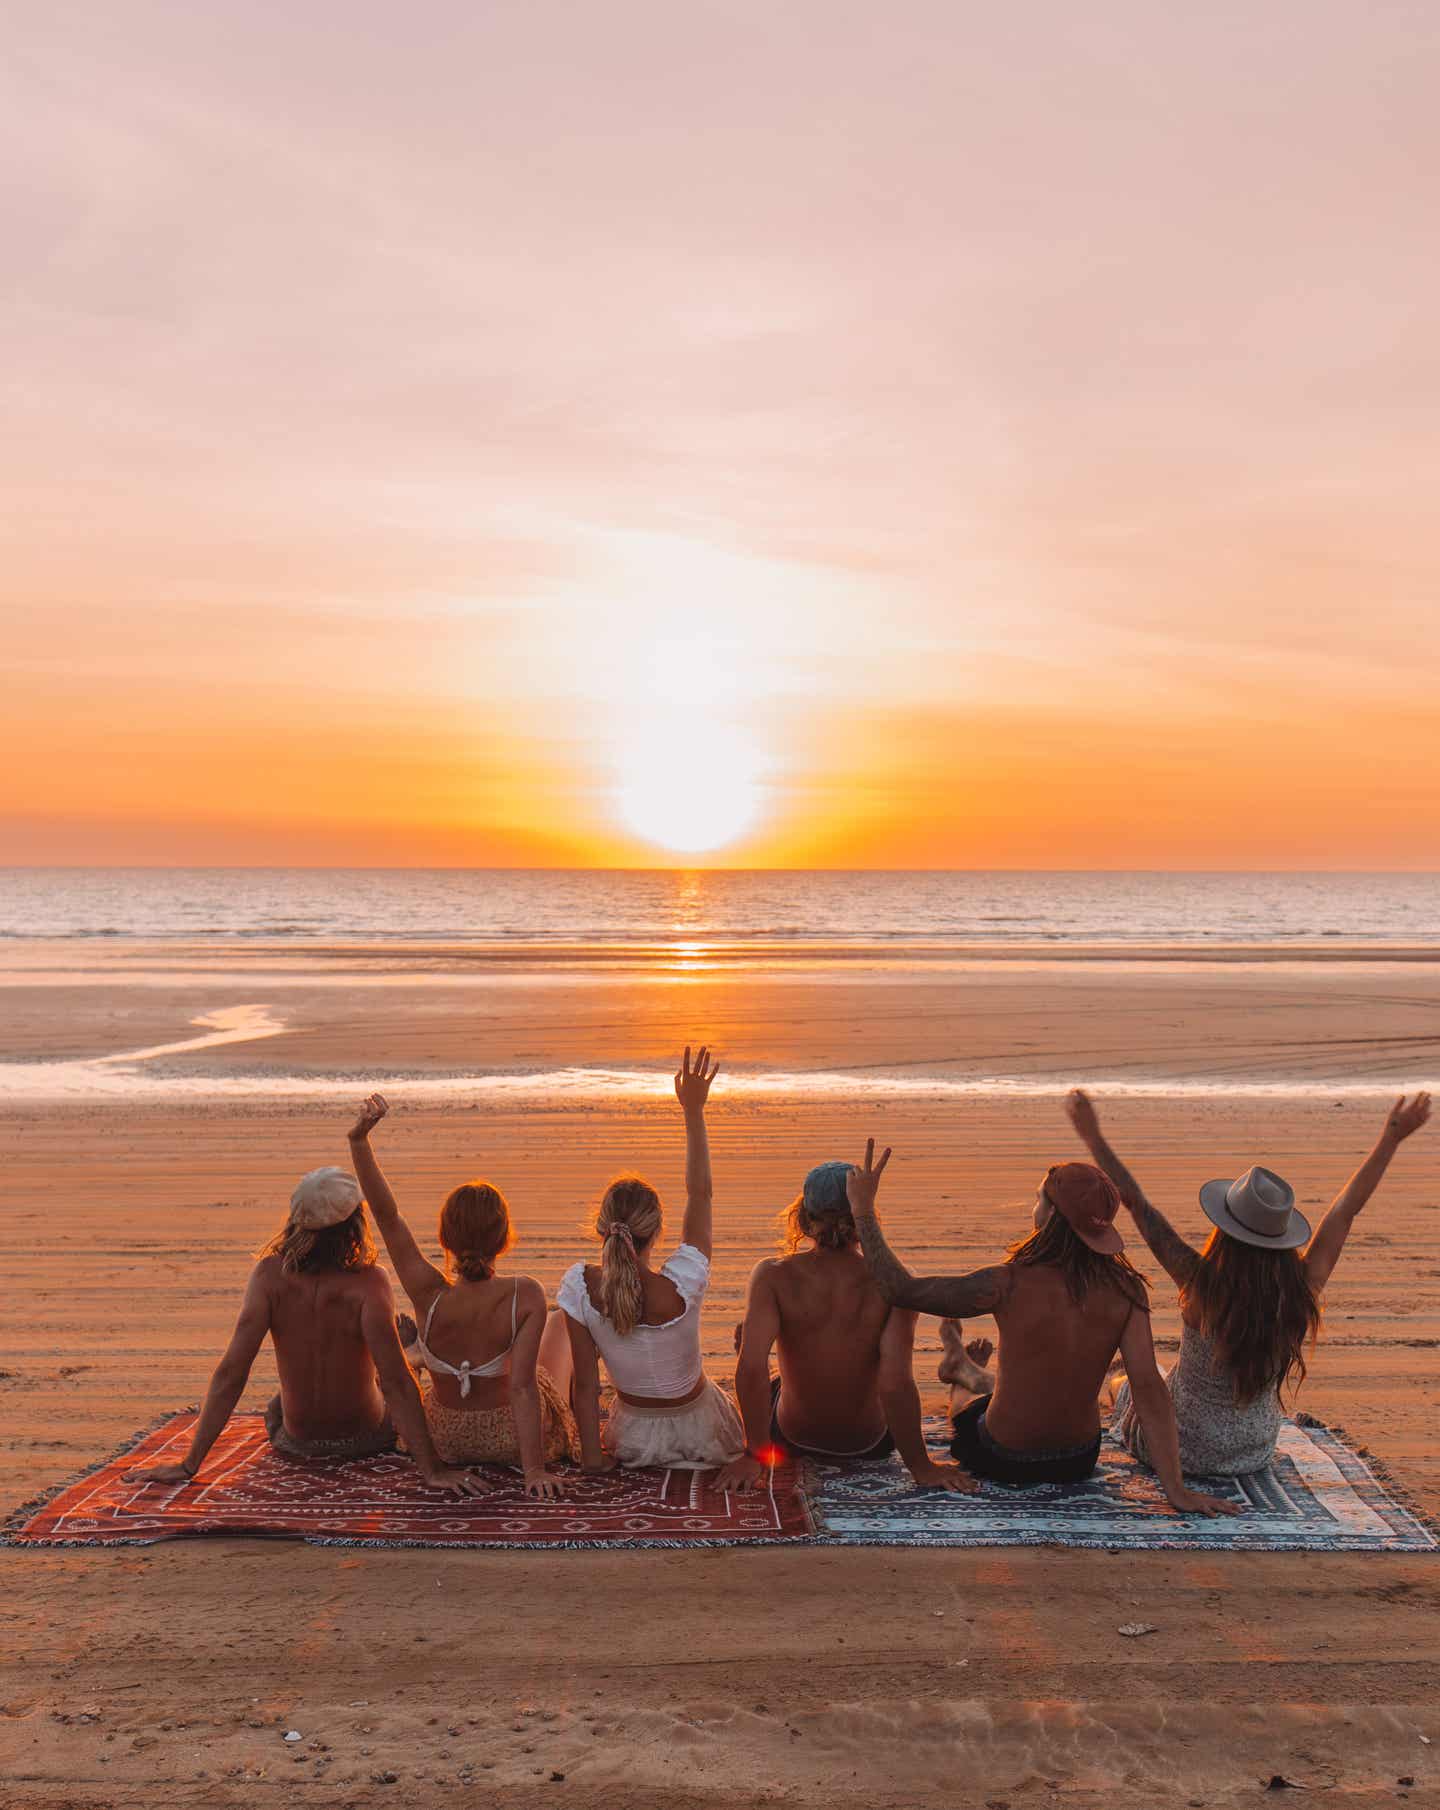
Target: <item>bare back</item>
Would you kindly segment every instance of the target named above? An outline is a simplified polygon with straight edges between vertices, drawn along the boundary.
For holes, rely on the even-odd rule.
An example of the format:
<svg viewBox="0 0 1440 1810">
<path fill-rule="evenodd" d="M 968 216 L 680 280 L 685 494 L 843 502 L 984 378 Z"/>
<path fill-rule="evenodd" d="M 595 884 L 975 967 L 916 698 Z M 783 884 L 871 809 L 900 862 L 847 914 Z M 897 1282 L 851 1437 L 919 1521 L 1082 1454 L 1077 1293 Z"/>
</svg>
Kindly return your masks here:
<svg viewBox="0 0 1440 1810">
<path fill-rule="evenodd" d="M 1132 1311 L 1139 1311 L 1119 1289 L 1107 1284 L 1092 1287 L 1080 1305 L 1071 1298 L 1061 1271 L 1050 1265 L 1006 1265 L 1009 1284 L 993 1310 L 999 1331 L 997 1380 L 985 1422 L 997 1441 L 1015 1451 L 1068 1449 L 1093 1439 L 1099 1427 L 1099 1395 Z"/>
<path fill-rule="evenodd" d="M 344 1439 L 375 1430 L 385 1418 L 386 1407 L 362 1328 L 362 1310 L 383 1274 L 374 1267 L 285 1274 L 277 1257 L 261 1260 L 270 1307 L 270 1328 L 280 1383 L 285 1426 L 294 1437 L 305 1440 Z"/>
<path fill-rule="evenodd" d="M 414 1303 L 423 1320 L 433 1312 L 425 1346 L 438 1358 L 457 1368 L 466 1359 L 473 1365 L 487 1365 L 510 1353 L 516 1337 L 519 1291 L 526 1277 L 492 1275 L 484 1280 L 463 1280 L 445 1285 L 428 1302 L 419 1297 Z M 493 1375 L 472 1377 L 468 1391 L 462 1394 L 460 1380 L 444 1371 L 431 1371 L 429 1381 L 439 1404 L 453 1410 L 473 1410 L 504 1405 L 509 1399 L 509 1363 Z"/>
<path fill-rule="evenodd" d="M 773 1261 L 765 1270 L 778 1312 L 779 1328 L 776 1346 L 781 1382 L 779 1417 L 783 1434 L 801 1444 L 834 1451 L 859 1450 L 873 1444 L 884 1434 L 887 1422 L 878 1391 L 881 1342 L 891 1311 L 856 1246 L 840 1251 L 818 1248 Z"/>
</svg>

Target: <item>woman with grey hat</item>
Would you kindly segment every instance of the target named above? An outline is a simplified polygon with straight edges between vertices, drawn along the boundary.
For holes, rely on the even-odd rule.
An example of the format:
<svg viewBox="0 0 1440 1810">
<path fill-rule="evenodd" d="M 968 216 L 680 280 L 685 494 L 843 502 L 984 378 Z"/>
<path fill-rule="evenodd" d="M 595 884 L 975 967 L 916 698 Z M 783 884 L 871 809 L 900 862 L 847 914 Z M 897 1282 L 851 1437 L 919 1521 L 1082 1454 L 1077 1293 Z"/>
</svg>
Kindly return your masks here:
<svg viewBox="0 0 1440 1810">
<path fill-rule="evenodd" d="M 1428 1121 L 1430 1094 L 1396 1099 L 1372 1152 L 1336 1198 L 1316 1233 L 1296 1207 L 1291 1186 L 1270 1169 L 1255 1164 L 1238 1178 L 1211 1180 L 1200 1189 L 1200 1205 L 1213 1228 L 1202 1251 L 1195 1250 L 1148 1200 L 1101 1132 L 1097 1111 L 1086 1093 L 1075 1089 L 1066 1100 L 1070 1120 L 1097 1165 L 1112 1178 L 1148 1247 L 1179 1288 L 1183 1327 L 1179 1359 L 1167 1378 L 1178 1422 L 1183 1470 L 1207 1476 L 1243 1475 L 1271 1464 L 1283 1417 L 1281 1391 L 1306 1375 L 1305 1349 L 1319 1333 L 1322 1294 L 1356 1219 L 1379 1184 L 1400 1144 Z M 1149 1456 L 1125 1385 L 1115 1402 L 1115 1428 L 1142 1461 Z"/>
</svg>

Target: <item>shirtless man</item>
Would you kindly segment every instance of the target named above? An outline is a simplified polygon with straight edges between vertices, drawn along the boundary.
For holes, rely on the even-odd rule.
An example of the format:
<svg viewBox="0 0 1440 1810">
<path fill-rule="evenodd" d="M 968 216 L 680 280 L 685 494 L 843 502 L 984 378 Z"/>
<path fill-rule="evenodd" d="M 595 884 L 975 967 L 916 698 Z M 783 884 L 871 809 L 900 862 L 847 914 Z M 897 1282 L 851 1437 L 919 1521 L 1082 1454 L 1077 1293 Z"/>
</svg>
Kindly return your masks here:
<svg viewBox="0 0 1440 1810">
<path fill-rule="evenodd" d="M 736 1375 L 736 1389 L 746 1434 L 746 1452 L 721 1470 L 719 1486 L 741 1490 L 758 1487 L 785 1452 L 825 1460 L 884 1457 L 897 1448 L 917 1486 L 972 1490 L 974 1485 L 958 1466 L 938 1464 L 929 1457 L 922 1434 L 920 1400 L 912 1372 L 915 1313 L 890 1307 L 866 1269 L 845 1190 L 852 1165 L 832 1161 L 812 1169 L 789 1212 L 790 1254 L 761 1262 L 751 1276 Z M 770 1353 L 778 1345 L 779 1377 L 770 1378 Z"/>
<path fill-rule="evenodd" d="M 292 1195 L 290 1215 L 252 1270 L 231 1342 L 215 1370 L 185 1458 L 132 1473 L 134 1481 L 183 1484 L 192 1481 L 243 1394 L 255 1358 L 267 1332 L 273 1341 L 281 1389 L 266 1409 L 266 1430 L 275 1451 L 293 1458 L 357 1458 L 392 1449 L 398 1428 L 427 1486 L 474 1495 L 486 1487 L 474 1474 L 440 1464 L 431 1443 L 417 1386 L 403 1355 L 395 1327 L 393 1292 L 387 1274 L 377 1266 L 359 1186 L 347 1171 L 325 1167 L 304 1176 Z"/>
<path fill-rule="evenodd" d="M 1156 1363 L 1144 1281 L 1123 1256 L 1123 1243 L 1113 1224 L 1120 1197 L 1106 1176 L 1086 1163 L 1052 1166 L 1041 1185 L 1033 1234 L 1013 1248 L 1006 1263 L 954 1278 L 917 1278 L 906 1270 L 887 1245 L 875 1213 L 876 1192 L 891 1150 L 875 1162 L 872 1138 L 861 1169 L 851 1171 L 847 1190 L 869 1270 L 885 1299 L 895 1307 L 957 1319 L 983 1312 L 995 1315 L 1000 1338 L 993 1393 L 954 1399 L 952 1454 L 976 1475 L 1013 1485 L 1078 1482 L 1092 1474 L 1100 1451 L 1099 1395 L 1117 1351 L 1123 1360 L 1165 1497 L 1177 1512 L 1210 1515 L 1237 1513 L 1236 1506 L 1186 1487 L 1181 1472 L 1174 1408 Z"/>
</svg>

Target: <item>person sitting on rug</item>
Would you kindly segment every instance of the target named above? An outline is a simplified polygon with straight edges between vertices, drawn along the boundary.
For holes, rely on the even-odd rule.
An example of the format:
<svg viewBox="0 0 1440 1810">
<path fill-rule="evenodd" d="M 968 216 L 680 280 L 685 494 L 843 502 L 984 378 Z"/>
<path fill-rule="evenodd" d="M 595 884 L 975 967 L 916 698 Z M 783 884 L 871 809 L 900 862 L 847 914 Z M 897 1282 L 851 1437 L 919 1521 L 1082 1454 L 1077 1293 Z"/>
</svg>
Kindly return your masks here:
<svg viewBox="0 0 1440 1810">
<path fill-rule="evenodd" d="M 480 1493 L 484 1485 L 470 1474 L 439 1462 L 428 1435 L 419 1393 L 396 1336 L 393 1289 L 385 1272 L 377 1265 L 360 1190 L 351 1174 L 334 1167 L 310 1171 L 293 1191 L 288 1221 L 265 1248 L 251 1273 L 234 1333 L 212 1379 L 184 1460 L 131 1473 L 137 1482 L 183 1483 L 192 1480 L 238 1404 L 266 1333 L 272 1338 L 281 1389 L 265 1408 L 265 1426 L 274 1451 L 294 1459 L 354 1459 L 392 1450 L 398 1428 L 427 1485 L 468 1494 Z"/>
<path fill-rule="evenodd" d="M 846 1191 L 851 1164 L 832 1161 L 813 1167 L 784 1217 L 787 1235 L 783 1256 L 762 1261 L 751 1276 L 739 1343 L 736 1385 L 746 1433 L 746 1451 L 721 1473 L 720 1486 L 742 1490 L 761 1486 L 773 1464 L 786 1454 L 831 1462 L 884 1457 L 897 1449 L 917 1487 L 968 1490 L 975 1486 L 959 1467 L 932 1461 L 925 1445 L 919 1395 L 913 1376 L 914 1312 L 891 1306 L 867 1272 Z M 771 1380 L 771 1349 L 778 1350 L 779 1376 Z"/>
<path fill-rule="evenodd" d="M 1336 1198 L 1312 1240 L 1308 1220 L 1295 1208 L 1293 1189 L 1275 1173 L 1256 1164 L 1238 1179 L 1209 1181 L 1200 1189 L 1200 1203 L 1213 1228 L 1202 1252 L 1194 1249 L 1153 1205 L 1103 1135 L 1095 1107 L 1083 1090 L 1068 1095 L 1068 1116 L 1095 1161 L 1113 1182 L 1151 1251 L 1180 1290 L 1182 1333 L 1179 1357 L 1166 1379 L 1178 1425 L 1183 1468 L 1202 1475 L 1240 1475 L 1269 1467 L 1283 1420 L 1282 1391 L 1306 1375 L 1305 1348 L 1320 1331 L 1322 1295 L 1356 1219 L 1379 1184 L 1401 1143 L 1426 1123 L 1432 1106 L 1427 1092 L 1394 1101 L 1374 1149 Z M 1115 1402 L 1114 1428 L 1135 1455 L 1148 1464 L 1151 1450 L 1132 1390 L 1122 1385 Z"/>
<path fill-rule="evenodd" d="M 409 1361 L 423 1371 L 425 1419 L 436 1451 L 451 1464 L 519 1464 L 527 1495 L 550 1500 L 562 1492 L 559 1480 L 547 1466 L 577 1453 L 575 1426 L 563 1384 L 556 1381 L 551 1365 L 564 1369 L 569 1360 L 562 1328 L 547 1324 L 546 1300 L 540 1284 L 529 1276 L 499 1277 L 495 1265 L 513 1240 L 506 1198 L 487 1181 L 464 1182 L 448 1193 L 439 1216 L 438 1237 L 447 1259 L 442 1271 L 422 1254 L 369 1143 L 371 1132 L 390 1109 L 383 1096 L 369 1095 L 349 1136 L 353 1164 L 419 1326 L 410 1329 Z"/>
<path fill-rule="evenodd" d="M 1165 1497 L 1176 1511 L 1209 1515 L 1236 1513 L 1236 1505 L 1189 1488 L 1182 1477 L 1174 1412 L 1156 1363 L 1144 1280 L 1123 1255 L 1123 1243 L 1113 1223 L 1120 1202 L 1114 1186 L 1099 1170 L 1078 1162 L 1052 1166 L 1040 1186 L 1035 1231 L 1011 1249 L 1007 1262 L 957 1277 L 917 1278 L 891 1252 L 876 1217 L 875 1198 L 890 1149 L 875 1163 L 873 1138 L 867 1144 L 863 1167 L 849 1172 L 848 1192 L 870 1274 L 891 1306 L 957 1320 L 978 1313 L 993 1314 L 1000 1332 L 994 1388 L 973 1397 L 961 1384 L 952 1389 L 952 1453 L 973 1475 L 1016 1486 L 1081 1482 L 1093 1472 L 1100 1452 L 1099 1395 L 1117 1351 L 1124 1363 Z"/>
<path fill-rule="evenodd" d="M 699 1318 L 710 1275 L 712 1244 L 712 1177 L 704 1112 L 717 1067 L 703 1046 L 692 1064 L 688 1045 L 674 1083 L 686 1130 L 686 1201 L 680 1244 L 668 1261 L 655 1268 L 651 1259 L 663 1226 L 663 1209 L 657 1190 L 637 1175 L 620 1176 L 608 1185 L 594 1221 L 601 1248 L 599 1265 L 574 1264 L 565 1274 L 558 1293 L 573 1360 L 572 1392 L 585 1468 L 596 1472 L 614 1465 L 700 1469 L 724 1465 L 744 1448 L 743 1430 L 731 1400 L 702 1370 Z M 599 1410 L 601 1358 L 617 1394 L 602 1439 Z"/>
</svg>

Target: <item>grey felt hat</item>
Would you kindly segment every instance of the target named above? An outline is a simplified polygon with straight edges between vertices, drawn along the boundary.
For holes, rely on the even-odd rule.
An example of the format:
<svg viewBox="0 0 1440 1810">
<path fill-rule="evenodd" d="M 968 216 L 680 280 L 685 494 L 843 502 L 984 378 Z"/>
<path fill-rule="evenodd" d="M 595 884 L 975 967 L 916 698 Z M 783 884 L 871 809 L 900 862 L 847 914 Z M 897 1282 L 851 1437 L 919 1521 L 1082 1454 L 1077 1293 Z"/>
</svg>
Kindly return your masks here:
<svg viewBox="0 0 1440 1810">
<path fill-rule="evenodd" d="M 1308 1242 L 1312 1231 L 1308 1221 L 1294 1206 L 1294 1190 L 1280 1176 L 1262 1166 L 1254 1165 L 1235 1180 L 1216 1179 L 1205 1183 L 1200 1190 L 1200 1202 L 1207 1217 L 1227 1235 L 1256 1247 L 1280 1250 L 1295 1248 Z"/>
</svg>

